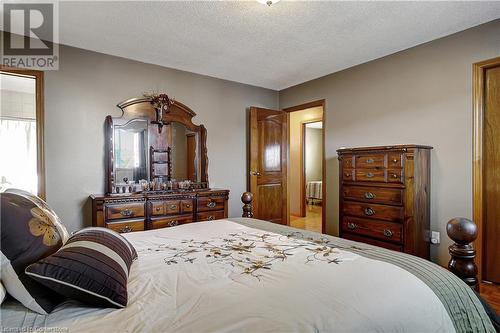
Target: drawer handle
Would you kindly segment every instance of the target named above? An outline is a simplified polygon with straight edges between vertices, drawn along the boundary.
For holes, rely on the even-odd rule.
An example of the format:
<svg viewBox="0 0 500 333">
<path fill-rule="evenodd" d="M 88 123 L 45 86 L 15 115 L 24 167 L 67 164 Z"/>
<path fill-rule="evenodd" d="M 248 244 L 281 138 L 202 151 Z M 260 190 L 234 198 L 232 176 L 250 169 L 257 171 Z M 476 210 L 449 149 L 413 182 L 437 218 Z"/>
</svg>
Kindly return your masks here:
<svg viewBox="0 0 500 333">
<path fill-rule="evenodd" d="M 371 216 L 375 214 L 375 211 L 371 208 L 369 207 L 364 209 L 364 214 L 368 216 Z"/>
<path fill-rule="evenodd" d="M 398 163 L 398 159 L 393 159 L 392 162 L 394 163 Z"/>
<path fill-rule="evenodd" d="M 366 172 L 366 177 L 370 178 L 374 177 L 374 174 L 372 172 L 368 172 L 367 174 Z"/>
<path fill-rule="evenodd" d="M 374 163 L 374 159 L 370 158 L 365 161 L 367 162 L 365 163 L 370 164 Z"/>
<path fill-rule="evenodd" d="M 126 226 L 120 229 L 119 230 L 120 233 L 127 233 L 132 231 L 132 228 L 128 226 Z"/>
<path fill-rule="evenodd" d="M 356 229 L 357 225 L 355 223 L 349 222 L 347 224 L 347 228 L 351 230 L 352 230 Z"/>
<path fill-rule="evenodd" d="M 216 218 L 212 215 L 211 214 L 208 218 L 209 221 L 213 220 Z"/>
<path fill-rule="evenodd" d="M 120 214 L 123 216 L 127 217 L 132 215 L 133 213 L 133 211 L 129 209 L 125 209 L 121 211 L 120 210 Z"/>
<path fill-rule="evenodd" d="M 173 204 L 169 206 L 170 210 L 172 210 L 177 209 L 177 205 Z"/>
<path fill-rule="evenodd" d="M 176 220 L 172 220 L 174 221 L 171 221 L 168 223 L 169 227 L 177 226 L 178 225 L 178 221 Z"/>
<path fill-rule="evenodd" d="M 156 207 L 155 211 L 156 209 L 156 212 L 160 212 L 161 210 L 161 208 L 160 207 Z"/>
<path fill-rule="evenodd" d="M 189 208 L 192 206 L 189 204 L 185 204 L 185 208 Z"/>
<path fill-rule="evenodd" d="M 391 178 L 396 178 L 400 177 L 396 174 L 394 172 L 391 176 L 393 177 Z"/>
<path fill-rule="evenodd" d="M 364 195 L 365 198 L 368 199 L 373 199 L 377 196 L 374 193 L 370 192 L 365 192 Z"/>
<path fill-rule="evenodd" d="M 345 175 L 347 177 L 351 177 L 351 174 L 348 172 L 346 172 Z"/>
<path fill-rule="evenodd" d="M 207 207 L 212 208 L 216 207 L 216 202 L 208 202 L 207 205 Z"/>
<path fill-rule="evenodd" d="M 393 236 L 393 232 L 390 230 L 386 229 L 385 228 L 383 232 L 384 236 L 385 236 L 389 238 Z"/>
</svg>

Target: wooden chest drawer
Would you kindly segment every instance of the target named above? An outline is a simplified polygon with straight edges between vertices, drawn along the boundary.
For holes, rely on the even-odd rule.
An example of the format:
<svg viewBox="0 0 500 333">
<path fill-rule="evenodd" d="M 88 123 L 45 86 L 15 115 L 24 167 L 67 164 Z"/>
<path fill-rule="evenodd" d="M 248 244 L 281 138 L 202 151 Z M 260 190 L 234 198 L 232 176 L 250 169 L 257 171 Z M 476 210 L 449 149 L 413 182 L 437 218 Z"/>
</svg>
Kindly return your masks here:
<svg viewBox="0 0 500 333">
<path fill-rule="evenodd" d="M 376 219 L 395 222 L 402 222 L 404 217 L 403 211 L 404 213 L 403 207 L 390 206 L 386 205 L 376 204 L 361 203 L 351 202 L 345 201 L 343 207 L 343 214 L 346 216 L 362 217 L 367 218 Z"/>
<path fill-rule="evenodd" d="M 198 221 L 208 221 L 221 219 L 225 218 L 224 213 L 224 211 L 210 211 L 208 212 L 198 213 L 196 219 Z"/>
<path fill-rule="evenodd" d="M 165 202 L 163 201 L 150 201 L 149 203 L 150 207 L 150 211 L 152 216 L 159 216 L 164 215 L 166 214 L 165 209 Z"/>
<path fill-rule="evenodd" d="M 198 199 L 197 208 L 198 212 L 216 210 L 224 210 L 225 206 L 225 199 L 221 197 L 199 197 Z"/>
<path fill-rule="evenodd" d="M 376 220 L 363 219 L 350 217 L 344 217 L 342 223 L 342 230 L 348 232 L 355 234 L 364 236 L 368 236 L 386 241 L 402 243 L 402 224 L 395 223 Z"/>
<path fill-rule="evenodd" d="M 391 250 L 402 252 L 403 250 L 403 246 L 396 244 L 366 237 L 356 235 L 348 233 L 344 233 L 342 237 L 346 239 L 352 240 L 358 242 L 364 243 L 377 246 Z"/>
<path fill-rule="evenodd" d="M 353 159 L 353 155 L 346 155 L 342 156 L 342 164 L 344 169 L 352 169 L 354 166 Z"/>
<path fill-rule="evenodd" d="M 384 204 L 397 205 L 403 205 L 403 189 L 398 189 L 377 187 L 359 186 L 343 186 L 343 193 L 344 199 L 349 200 L 354 200 L 358 201 L 380 203 Z"/>
<path fill-rule="evenodd" d="M 184 213 L 189 213 L 193 211 L 193 201 L 191 200 L 181 200 L 180 204 L 181 206 L 181 212 Z"/>
<path fill-rule="evenodd" d="M 181 212 L 180 205 L 180 201 L 178 200 L 167 200 L 169 201 L 165 201 L 165 215 L 169 215 L 178 214 Z"/>
<path fill-rule="evenodd" d="M 385 182 L 386 180 L 386 171 L 383 169 L 356 169 L 355 172 L 355 181 L 374 182 Z"/>
<path fill-rule="evenodd" d="M 354 172 L 356 171 L 349 169 L 347 169 L 343 171 L 342 179 L 345 181 L 353 181 L 354 179 Z"/>
<path fill-rule="evenodd" d="M 106 219 L 109 220 L 129 218 L 143 217 L 145 216 L 144 211 L 144 202 L 136 203 L 112 204 L 108 204 L 105 209 L 106 213 Z"/>
<path fill-rule="evenodd" d="M 403 164 L 403 155 L 402 155 L 399 153 L 392 153 L 388 154 L 388 162 L 387 164 L 388 168 L 402 168 Z"/>
<path fill-rule="evenodd" d="M 401 169 L 390 169 L 392 170 L 387 170 L 387 181 L 391 183 L 401 183 L 403 182 L 402 171 Z"/>
<path fill-rule="evenodd" d="M 150 228 L 152 229 L 156 229 L 168 227 L 171 227 L 179 225 L 193 222 L 192 215 L 179 215 L 181 216 L 176 216 L 152 219 L 150 223 Z"/>
<path fill-rule="evenodd" d="M 355 158 L 355 168 L 384 168 L 385 164 L 386 154 L 371 154 L 369 155 L 356 155 Z"/>
<path fill-rule="evenodd" d="M 120 233 L 125 233 L 135 231 L 143 231 L 144 229 L 144 220 L 127 220 L 123 221 L 111 222 L 106 222 L 106 227 Z"/>
</svg>

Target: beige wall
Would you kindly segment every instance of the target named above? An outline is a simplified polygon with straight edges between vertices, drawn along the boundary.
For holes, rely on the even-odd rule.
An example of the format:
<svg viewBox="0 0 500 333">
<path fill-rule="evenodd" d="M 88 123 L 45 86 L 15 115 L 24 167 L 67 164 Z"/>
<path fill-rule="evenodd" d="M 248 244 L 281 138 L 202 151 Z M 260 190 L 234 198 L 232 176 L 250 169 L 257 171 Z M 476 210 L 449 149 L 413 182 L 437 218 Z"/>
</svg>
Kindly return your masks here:
<svg viewBox="0 0 500 333">
<path fill-rule="evenodd" d="M 471 104 L 472 78 L 472 64 L 479 61 L 500 56 L 500 19 L 486 24 L 392 55 L 296 86 L 280 92 L 280 107 L 284 108 L 319 99 L 326 98 L 325 123 L 327 171 L 326 177 L 327 203 L 327 231 L 331 234 L 338 234 L 338 165 L 336 149 L 345 146 L 359 146 L 404 143 L 416 143 L 434 146 L 431 157 L 432 168 L 431 191 L 431 228 L 441 232 L 441 245 L 431 247 L 432 258 L 442 264 L 448 261 L 447 247 L 450 243 L 445 231 L 447 220 L 457 216 L 472 218 L 472 109 Z"/>
<path fill-rule="evenodd" d="M 116 116 L 120 115 L 117 103 L 153 90 L 165 91 L 172 97 L 186 104 L 197 113 L 194 123 L 206 125 L 208 135 L 209 179 L 213 187 L 231 189 L 229 209 L 229 216 L 241 216 L 240 196 L 246 189 L 246 126 L 246 109 L 253 105 L 276 109 L 278 103 L 277 92 L 269 90 L 147 64 L 70 47 L 60 46 L 60 70 L 45 72 L 45 133 L 47 196 L 48 201 L 71 231 L 91 224 L 89 194 L 103 192 L 105 175 L 104 132 L 104 118 L 109 114 Z"/>
<path fill-rule="evenodd" d="M 301 154 L 300 147 L 302 140 L 302 123 L 313 120 L 321 120 L 323 111 L 323 107 L 315 107 L 313 108 L 292 112 L 289 115 L 289 128 L 290 132 L 289 147 L 289 160 L 287 177 L 288 175 L 288 186 L 290 214 L 300 216 L 300 206 L 304 196 L 302 189 L 303 176 L 301 166 Z"/>
</svg>

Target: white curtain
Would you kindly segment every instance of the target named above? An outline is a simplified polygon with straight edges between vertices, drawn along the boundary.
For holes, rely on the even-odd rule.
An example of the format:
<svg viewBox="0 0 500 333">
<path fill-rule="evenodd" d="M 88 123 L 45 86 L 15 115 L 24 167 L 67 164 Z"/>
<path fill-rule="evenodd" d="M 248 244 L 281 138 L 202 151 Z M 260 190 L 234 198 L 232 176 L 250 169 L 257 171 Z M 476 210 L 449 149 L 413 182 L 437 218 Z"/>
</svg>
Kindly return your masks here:
<svg viewBox="0 0 500 333">
<path fill-rule="evenodd" d="M 7 188 L 13 187 L 29 191 L 34 194 L 37 194 L 38 187 L 37 166 L 37 149 L 36 126 L 35 120 L 9 119 L 0 119 L 0 188 Z"/>
</svg>

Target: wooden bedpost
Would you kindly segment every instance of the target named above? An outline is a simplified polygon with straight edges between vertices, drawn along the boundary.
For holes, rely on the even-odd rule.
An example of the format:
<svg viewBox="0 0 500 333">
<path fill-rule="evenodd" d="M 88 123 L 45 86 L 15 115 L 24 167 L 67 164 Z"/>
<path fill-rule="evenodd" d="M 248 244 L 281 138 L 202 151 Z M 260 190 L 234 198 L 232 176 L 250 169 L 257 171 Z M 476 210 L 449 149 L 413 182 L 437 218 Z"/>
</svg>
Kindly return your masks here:
<svg viewBox="0 0 500 333">
<path fill-rule="evenodd" d="M 449 247 L 449 251 L 451 258 L 448 264 L 448 269 L 460 278 L 473 289 L 477 290 L 478 286 L 478 281 L 477 277 L 478 269 L 474 261 L 476 253 L 472 243 L 477 237 L 477 227 L 474 222 L 465 218 L 454 218 L 447 223 L 447 234 L 455 243 Z"/>
<path fill-rule="evenodd" d="M 242 217 L 252 218 L 253 216 L 253 206 L 252 208 L 253 194 L 250 192 L 244 192 L 241 197 L 241 199 L 244 204 L 243 208 L 243 212 Z"/>
</svg>

